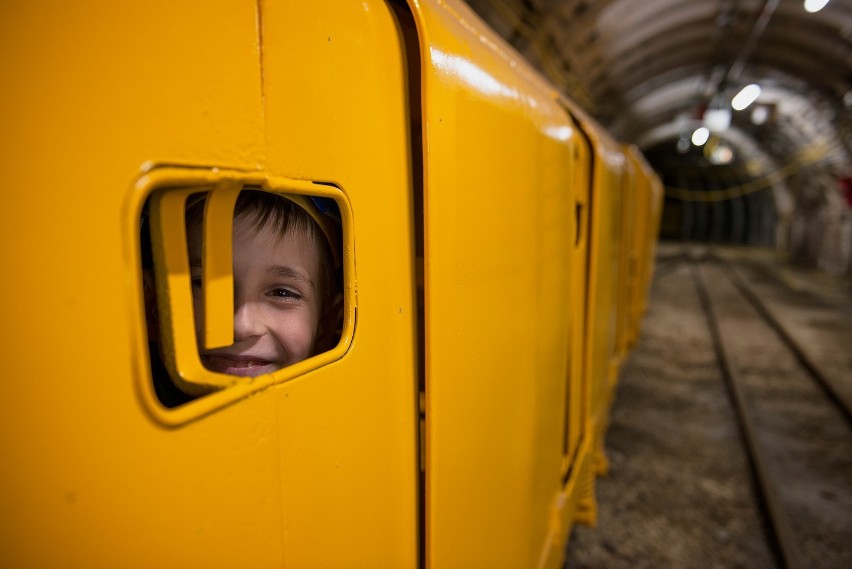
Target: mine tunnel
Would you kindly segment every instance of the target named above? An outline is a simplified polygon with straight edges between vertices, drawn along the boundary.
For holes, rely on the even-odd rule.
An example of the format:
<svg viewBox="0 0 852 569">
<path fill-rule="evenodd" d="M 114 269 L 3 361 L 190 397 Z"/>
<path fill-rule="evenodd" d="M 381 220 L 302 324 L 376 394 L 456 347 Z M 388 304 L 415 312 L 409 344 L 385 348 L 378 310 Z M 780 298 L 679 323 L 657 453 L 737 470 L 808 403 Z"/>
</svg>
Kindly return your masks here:
<svg viewBox="0 0 852 569">
<path fill-rule="evenodd" d="M 852 567 L 852 0 L 387 0 L 115 2 L 0 3 L 0 93 L 3 293 L 5 391 L 0 403 L 0 567 L 572 568 Z"/>
<path fill-rule="evenodd" d="M 657 271 L 639 345 L 622 374 L 606 445 L 611 465 L 610 476 L 599 484 L 600 520 L 596 531 L 576 529 L 567 550 L 568 567 L 806 566 L 845 567 L 852 561 L 850 510 L 852 506 L 849 413 L 852 396 L 852 286 L 852 163 L 852 2 L 784 0 L 564 0 L 470 0 L 477 12 L 545 75 L 581 103 L 619 139 L 639 146 L 662 180 L 665 193 Z M 802 357 L 782 352 L 778 332 L 768 331 L 772 319 Z M 800 378 L 803 366 L 810 366 L 829 386 Z"/>
<path fill-rule="evenodd" d="M 833 0 L 817 11 L 818 2 L 795 0 L 712 1 L 704 0 L 605 0 L 471 0 L 471 7 L 551 80 L 590 111 L 618 139 L 638 145 L 664 181 L 666 197 L 661 235 L 663 239 L 771 247 L 789 262 L 847 276 L 852 270 L 852 242 L 850 146 L 852 139 L 852 4 L 845 0 Z M 745 106 L 731 104 L 745 87 L 755 97 Z"/>
</svg>

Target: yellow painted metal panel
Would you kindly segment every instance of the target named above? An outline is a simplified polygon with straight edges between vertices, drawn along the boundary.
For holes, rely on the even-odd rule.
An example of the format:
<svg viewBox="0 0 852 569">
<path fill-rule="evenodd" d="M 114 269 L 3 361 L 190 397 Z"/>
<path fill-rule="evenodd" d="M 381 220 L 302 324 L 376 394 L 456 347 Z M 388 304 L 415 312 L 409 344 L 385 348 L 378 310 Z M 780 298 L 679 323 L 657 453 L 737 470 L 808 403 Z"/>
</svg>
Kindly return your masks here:
<svg viewBox="0 0 852 569">
<path fill-rule="evenodd" d="M 2 407 L 3 483 L 0 549 L 4 566 L 263 567 L 300 566 L 411 567 L 417 564 L 417 430 L 410 178 L 404 62 L 397 25 L 382 2 L 319 8 L 310 3 L 263 3 L 236 1 L 205 5 L 174 3 L 76 3 L 72 12 L 26 5 L 3 6 L 2 75 L 17 79 L 3 91 L 2 182 L 7 191 L 2 260 L 21 274 L 3 281 L 3 313 L 20 333 L 3 344 L 9 382 Z M 347 239 L 348 252 L 359 257 L 358 324 L 361 330 L 345 357 L 297 379 L 217 406 L 213 395 L 172 411 L 148 408 L 150 385 L 135 375 L 147 366 L 137 231 L 147 178 L 159 164 L 182 164 L 337 183 L 351 201 L 358 241 Z"/>
<path fill-rule="evenodd" d="M 576 235 L 573 246 L 571 286 L 570 290 L 572 331 L 571 364 L 568 389 L 569 389 L 564 455 L 563 472 L 566 473 L 580 458 L 577 454 L 579 445 L 586 431 L 589 407 L 585 354 L 586 340 L 586 322 L 588 317 L 587 302 L 588 284 L 591 194 L 592 188 L 592 156 L 588 140 L 585 136 L 577 135 L 574 146 L 575 154 L 574 184 L 576 220 Z"/>
<path fill-rule="evenodd" d="M 551 512 L 560 488 L 564 402 L 570 340 L 570 254 L 574 238 L 572 172 L 574 126 L 547 86 L 464 5 L 453 2 L 418 2 L 416 6 L 423 58 L 425 170 L 426 402 L 426 558 L 428 567 L 533 567 L 548 561 Z"/>
<path fill-rule="evenodd" d="M 593 493 L 589 493 L 589 480 L 593 481 L 595 476 L 592 463 L 594 456 L 591 437 L 583 437 L 578 446 L 577 451 L 571 465 L 571 472 L 559 496 L 554 513 L 558 524 L 554 547 L 564 554 L 565 548 L 570 536 L 571 530 L 576 522 L 594 525 L 594 519 L 588 519 L 590 509 L 594 510 L 596 506 Z"/>
<path fill-rule="evenodd" d="M 335 183 L 347 197 L 352 209 L 355 239 L 345 246 L 354 249 L 357 290 L 356 334 L 346 357 L 311 374 L 274 388 L 280 437 L 276 444 L 280 452 L 285 558 L 292 567 L 414 567 L 417 563 L 417 441 L 418 428 L 413 215 L 406 56 L 400 26 L 384 1 L 313 3 L 294 1 L 262 2 L 265 117 L 268 169 L 277 175 Z"/>
<path fill-rule="evenodd" d="M 206 348 L 211 349 L 231 345 L 234 340 L 233 322 L 234 300 L 234 281 L 232 269 L 232 238 L 234 206 L 243 184 L 234 182 L 224 184 L 208 195 L 205 205 L 204 220 L 203 272 L 204 324 L 203 342 Z"/>
<path fill-rule="evenodd" d="M 636 239 L 638 244 L 637 249 L 637 266 L 634 289 L 634 297 L 632 301 L 634 339 L 638 336 L 641 319 L 647 308 L 649 292 L 655 259 L 656 243 L 658 239 L 660 216 L 662 205 L 663 193 L 661 181 L 645 159 L 640 150 L 634 146 L 630 146 L 625 149 L 626 156 L 632 161 L 640 174 L 637 178 L 637 187 L 642 210 L 637 212 L 637 222 Z"/>
<path fill-rule="evenodd" d="M 157 1 L 142 3 L 82 2 L 47 8 L 35 3 L 4 4 L 0 27 L 0 72 L 6 79 L 0 109 L 5 134 L 0 141 L 5 220 L 0 227 L 3 265 L 14 268 L 14 278 L 3 278 L 2 313 L 16 328 L 3 341 L 6 389 L 0 408 L 3 453 L 0 537 L 3 565 L 18 567 L 280 566 L 283 562 L 279 465 L 267 458 L 277 456 L 275 407 L 268 399 L 256 398 L 175 430 L 154 421 L 140 401 L 135 375 L 140 351 L 134 349 L 145 327 L 141 306 L 141 279 L 132 242 L 139 225 L 127 225 L 135 180 L 153 163 L 213 164 L 255 169 L 262 160 L 263 137 L 256 4 L 245 1 L 219 2 L 215 8 L 199 10 L 198 5 Z"/>
<path fill-rule="evenodd" d="M 595 175 L 596 179 L 593 195 L 590 275 L 589 280 L 591 317 L 588 322 L 587 337 L 590 346 L 586 351 L 590 354 L 589 371 L 593 391 L 592 405 L 596 410 L 603 395 L 600 390 L 605 389 L 612 380 L 613 363 L 618 357 L 618 280 L 620 263 L 621 211 L 621 156 L 601 145 L 597 152 L 598 161 Z"/>
<path fill-rule="evenodd" d="M 642 298 L 644 294 L 646 257 L 648 246 L 646 237 L 648 229 L 650 210 L 650 180 L 644 170 L 640 155 L 635 147 L 624 147 L 625 155 L 635 173 L 630 191 L 634 194 L 632 211 L 628 214 L 631 218 L 628 275 L 628 321 L 626 335 L 626 342 L 628 348 L 634 344 L 638 336 L 640 321 L 643 308 Z"/>
<path fill-rule="evenodd" d="M 584 380 L 587 391 L 584 400 L 587 407 L 584 437 L 590 437 L 590 446 L 582 447 L 595 454 L 596 469 L 600 472 L 605 471 L 605 458 L 602 453 L 603 445 L 602 436 L 607 424 L 610 402 L 622 355 L 618 346 L 619 328 L 618 299 L 621 264 L 622 224 L 622 181 L 624 166 L 624 157 L 619 146 L 591 119 L 569 99 L 563 102 L 568 107 L 588 138 L 594 159 L 591 183 L 588 246 L 589 256 L 586 303 L 587 309 L 584 337 Z M 594 521 L 594 502 L 587 506 L 586 521 Z M 575 461 L 580 462 L 584 457 L 578 456 Z"/>
<path fill-rule="evenodd" d="M 617 302 L 617 349 L 620 360 L 626 354 L 632 332 L 631 303 L 633 287 L 636 275 L 636 259 L 639 243 L 636 238 L 637 218 L 641 213 L 637 186 L 640 173 L 631 159 L 625 154 L 621 185 L 617 190 L 621 196 L 621 211 L 617 213 L 620 230 L 620 237 L 618 245 L 619 253 L 619 268 L 616 282 L 618 283 Z"/>
</svg>

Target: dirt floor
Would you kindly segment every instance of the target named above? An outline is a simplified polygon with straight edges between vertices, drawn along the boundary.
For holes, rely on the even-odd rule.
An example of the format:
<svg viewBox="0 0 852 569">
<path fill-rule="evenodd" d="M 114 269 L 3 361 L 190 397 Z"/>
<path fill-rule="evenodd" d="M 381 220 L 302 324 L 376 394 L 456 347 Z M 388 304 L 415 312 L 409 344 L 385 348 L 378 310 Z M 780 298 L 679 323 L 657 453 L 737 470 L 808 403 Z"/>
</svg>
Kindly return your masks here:
<svg viewBox="0 0 852 569">
<path fill-rule="evenodd" d="M 693 280 L 689 264 L 668 265 L 659 265 L 640 341 L 623 368 L 606 442 L 611 473 L 598 481 L 599 520 L 596 528 L 576 526 L 568 546 L 567 566 L 595 568 L 680 567 L 700 568 L 779 567 L 779 562 L 756 495 L 749 463 Z M 779 266 L 768 252 L 742 252 L 735 250 L 726 254 L 755 256 L 753 266 L 764 275 L 760 295 L 807 297 L 805 305 L 775 303 L 780 317 L 792 325 L 848 391 L 852 383 L 852 317 L 852 291 L 846 283 Z M 824 508 L 832 517 L 831 538 L 802 549 L 808 567 L 852 567 L 852 456 L 834 456 L 832 467 L 841 490 L 824 489 L 817 499 L 825 501 Z M 722 286 L 710 274 L 709 290 L 718 291 Z M 679 251 L 662 246 L 660 255 L 672 257 Z M 726 333 L 736 335 L 736 327 Z"/>
</svg>

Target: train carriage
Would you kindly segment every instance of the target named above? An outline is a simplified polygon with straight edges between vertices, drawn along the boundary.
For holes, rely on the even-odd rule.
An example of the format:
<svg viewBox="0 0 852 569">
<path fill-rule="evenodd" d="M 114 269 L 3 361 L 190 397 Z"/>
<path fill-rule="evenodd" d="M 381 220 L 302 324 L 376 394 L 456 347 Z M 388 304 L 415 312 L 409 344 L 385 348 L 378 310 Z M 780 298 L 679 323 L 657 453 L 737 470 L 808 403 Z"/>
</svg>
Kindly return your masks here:
<svg viewBox="0 0 852 569">
<path fill-rule="evenodd" d="M 559 567 L 573 522 L 594 523 L 594 476 L 604 470 L 603 437 L 618 370 L 643 309 L 660 198 L 654 174 L 544 80 L 459 1 L 302 2 L 229 0 L 215 5 L 167 2 L 124 4 L 93 2 L 49 10 L 25 2 L 4 7 L 1 67 L 10 84 L 3 94 L 2 182 L 7 191 L 2 257 L 7 269 L 2 303 L 9 332 L 3 347 L 7 384 L 0 420 L 4 454 L 0 556 L 4 565 L 19 567 Z M 255 378 L 210 371 L 198 356 L 202 346 L 234 342 L 233 212 L 235 199 L 245 189 L 334 204 L 342 305 L 335 342 L 305 360 Z M 186 204 L 203 194 L 203 334 L 192 295 Z M 157 387 L 160 356 L 169 385 L 186 397 L 169 402 Z M 639 191 L 622 184 L 629 163 Z M 151 272 L 156 301 L 145 292 Z"/>
</svg>

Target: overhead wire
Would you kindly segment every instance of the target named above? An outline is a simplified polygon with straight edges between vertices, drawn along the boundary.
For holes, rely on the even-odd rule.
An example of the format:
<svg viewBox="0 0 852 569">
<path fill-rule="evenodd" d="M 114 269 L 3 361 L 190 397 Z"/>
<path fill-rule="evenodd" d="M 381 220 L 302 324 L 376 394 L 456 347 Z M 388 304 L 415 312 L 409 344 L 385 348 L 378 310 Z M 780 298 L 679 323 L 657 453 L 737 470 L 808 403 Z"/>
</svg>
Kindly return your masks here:
<svg viewBox="0 0 852 569">
<path fill-rule="evenodd" d="M 683 201 L 700 202 L 718 202 L 738 198 L 756 192 L 770 188 L 781 181 L 800 172 L 805 169 L 832 158 L 830 145 L 815 145 L 802 151 L 797 159 L 781 168 L 749 182 L 735 186 L 717 190 L 693 190 L 669 186 L 665 186 L 665 196 Z"/>
</svg>

